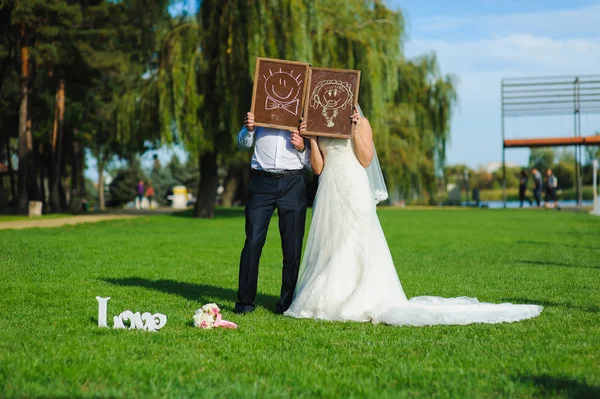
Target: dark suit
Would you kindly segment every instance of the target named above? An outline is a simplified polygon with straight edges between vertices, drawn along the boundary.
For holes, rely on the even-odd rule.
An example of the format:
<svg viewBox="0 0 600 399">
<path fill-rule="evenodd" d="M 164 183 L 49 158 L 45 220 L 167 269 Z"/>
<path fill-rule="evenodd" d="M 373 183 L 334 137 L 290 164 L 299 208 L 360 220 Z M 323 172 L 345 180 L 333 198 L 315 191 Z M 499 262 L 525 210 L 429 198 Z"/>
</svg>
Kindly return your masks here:
<svg viewBox="0 0 600 399">
<path fill-rule="evenodd" d="M 266 177 L 253 172 L 253 177 L 248 187 L 249 199 L 245 210 L 246 222 L 246 238 L 240 261 L 238 300 L 236 304 L 236 311 L 241 312 L 249 311 L 254 309 L 257 290 L 257 285 L 259 262 L 271 218 L 275 209 L 278 210 L 283 257 L 283 265 L 281 295 L 275 309 L 276 313 L 283 313 L 291 305 L 298 277 L 303 239 L 305 229 L 306 207 L 306 186 L 303 173 L 279 178 Z"/>
</svg>

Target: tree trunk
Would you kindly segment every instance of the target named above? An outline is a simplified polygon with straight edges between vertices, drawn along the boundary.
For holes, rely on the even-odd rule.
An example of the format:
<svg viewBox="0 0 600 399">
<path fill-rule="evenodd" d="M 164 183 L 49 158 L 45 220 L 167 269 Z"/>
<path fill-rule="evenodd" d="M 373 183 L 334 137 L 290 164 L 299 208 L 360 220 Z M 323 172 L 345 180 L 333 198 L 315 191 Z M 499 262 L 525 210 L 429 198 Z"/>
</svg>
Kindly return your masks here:
<svg viewBox="0 0 600 399">
<path fill-rule="evenodd" d="M 13 46 L 9 45 L 8 51 L 8 55 L 5 57 L 0 70 L 0 94 L 2 91 L 3 83 L 4 83 L 9 64 L 13 61 L 12 56 L 13 58 Z"/>
<path fill-rule="evenodd" d="M 28 119 L 27 115 L 28 105 L 29 65 L 29 55 L 28 48 L 25 42 L 25 27 L 21 23 L 21 69 L 20 84 L 21 100 L 19 114 L 19 125 L 18 148 L 19 161 L 18 168 L 18 185 L 19 189 L 17 203 L 18 212 L 24 215 L 28 213 L 28 183 L 27 179 L 28 175 L 27 171 L 28 163 L 27 132 L 27 125 Z"/>
<path fill-rule="evenodd" d="M 47 205 L 46 196 L 45 181 L 44 172 L 46 169 L 45 153 L 44 144 L 40 144 L 38 147 L 36 162 L 39 175 L 40 200 L 42 202 L 42 206 L 43 212 L 48 212 Z"/>
<path fill-rule="evenodd" d="M 7 162 L 9 176 L 10 186 L 11 198 L 11 202 L 13 205 L 16 204 L 17 198 L 17 191 L 15 178 L 14 174 L 14 170 L 12 166 L 12 154 L 10 150 L 10 145 L 8 137 L 5 143 Z"/>
<path fill-rule="evenodd" d="M 77 136 L 77 131 L 75 128 L 74 132 L 73 147 L 73 157 L 71 183 L 70 208 L 70 213 L 80 213 L 82 206 L 82 193 L 81 180 L 79 175 L 81 167 L 81 160 L 80 147 Z"/>
<path fill-rule="evenodd" d="M 4 184 L 5 176 L 0 171 L 0 213 L 5 213 L 7 209 L 7 200 L 6 200 Z M 0 164 L 4 164 L 5 162 L 5 155 L 4 146 L 0 144 Z"/>
<path fill-rule="evenodd" d="M 6 195 L 5 196 L 4 180 L 4 176 L 0 174 L 0 214 L 5 213 L 6 213 L 8 209 Z"/>
<path fill-rule="evenodd" d="M 70 193 L 69 193 L 67 188 L 68 186 L 68 182 L 69 178 L 67 177 L 62 178 L 62 176 L 59 183 L 59 196 L 60 200 L 61 210 L 67 210 L 68 208 L 69 199 Z"/>
<path fill-rule="evenodd" d="M 52 169 L 53 171 L 52 160 L 52 149 L 51 142 L 45 144 L 45 149 L 44 166 L 46 170 L 46 185 L 48 193 L 47 200 L 45 207 L 44 212 L 49 213 L 52 211 L 51 208 L 50 199 L 52 191 L 53 178 L 53 174 Z"/>
<path fill-rule="evenodd" d="M 28 193 L 29 201 L 41 201 L 41 196 L 40 189 L 38 185 L 36 161 L 36 155 L 37 151 L 34 152 L 34 143 L 33 143 L 31 111 L 32 105 L 31 101 L 28 101 L 27 122 L 27 139 L 28 161 Z M 29 82 L 35 82 L 36 78 L 36 65 L 34 60 L 30 60 L 30 68 L 32 72 L 29 77 Z"/>
<path fill-rule="evenodd" d="M 104 196 L 105 194 L 104 189 L 105 191 L 104 176 L 104 163 L 101 159 L 101 155 L 97 159 L 98 171 L 98 183 L 97 187 L 98 191 L 98 204 L 100 212 L 105 210 L 105 200 Z"/>
<path fill-rule="evenodd" d="M 240 179 L 239 175 L 240 171 L 233 168 L 231 168 L 228 174 L 228 176 L 225 184 L 224 191 L 221 198 L 222 206 L 227 207 L 232 207 L 237 191 L 239 185 Z"/>
<path fill-rule="evenodd" d="M 41 195 L 38 184 L 36 169 L 36 158 L 33 150 L 32 127 L 31 119 L 29 118 L 30 112 L 28 112 L 27 133 L 28 166 L 28 194 L 29 200 L 34 201 L 41 201 Z"/>
<path fill-rule="evenodd" d="M 62 157 L 63 141 L 64 121 L 65 89 L 64 78 L 60 77 L 56 93 L 55 116 L 52 143 L 52 169 L 51 173 L 52 179 L 50 199 L 51 208 L 53 212 L 62 212 L 61 201 L 61 175 Z"/>
<path fill-rule="evenodd" d="M 198 190 L 197 199 L 194 210 L 194 216 L 202 218 L 213 218 L 214 216 L 215 201 L 218 181 L 217 151 L 213 151 L 212 152 L 208 152 L 201 156 L 199 164 L 200 168 L 200 180 Z"/>
</svg>

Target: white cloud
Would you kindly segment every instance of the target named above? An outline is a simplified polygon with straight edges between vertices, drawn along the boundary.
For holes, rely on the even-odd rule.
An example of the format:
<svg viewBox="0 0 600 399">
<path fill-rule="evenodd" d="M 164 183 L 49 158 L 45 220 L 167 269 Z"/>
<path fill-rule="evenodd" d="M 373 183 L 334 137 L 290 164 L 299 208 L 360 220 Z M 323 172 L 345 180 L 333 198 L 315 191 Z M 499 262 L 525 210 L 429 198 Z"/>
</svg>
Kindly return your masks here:
<svg viewBox="0 0 600 399">
<path fill-rule="evenodd" d="M 448 72 L 463 72 L 500 69 L 509 72 L 537 71 L 536 74 L 570 73 L 575 74 L 600 72 L 600 38 L 570 39 L 561 40 L 535 36 L 528 34 L 513 34 L 508 36 L 495 38 L 451 41 L 447 40 L 415 40 L 406 44 L 407 55 L 412 56 L 433 51 L 437 53 L 444 70 Z"/>
</svg>

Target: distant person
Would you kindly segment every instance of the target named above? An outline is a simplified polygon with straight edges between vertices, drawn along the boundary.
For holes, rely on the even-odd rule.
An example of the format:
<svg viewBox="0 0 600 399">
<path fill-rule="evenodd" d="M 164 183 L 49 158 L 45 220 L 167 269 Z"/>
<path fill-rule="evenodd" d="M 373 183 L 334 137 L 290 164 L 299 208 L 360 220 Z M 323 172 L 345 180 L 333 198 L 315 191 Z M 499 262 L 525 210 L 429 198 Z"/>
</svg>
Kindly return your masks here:
<svg viewBox="0 0 600 399">
<path fill-rule="evenodd" d="M 543 185 L 542 178 L 541 174 L 538 169 L 534 168 L 533 167 L 532 172 L 534 183 L 533 192 L 537 206 L 537 207 L 541 207 L 541 203 L 542 185 Z"/>
<path fill-rule="evenodd" d="M 142 201 L 144 197 L 144 191 L 145 193 L 144 186 L 144 182 L 143 180 L 139 180 L 137 187 L 137 193 L 135 202 L 136 208 L 136 209 L 140 209 L 142 205 Z"/>
<path fill-rule="evenodd" d="M 522 209 L 525 199 L 529 204 L 529 206 L 532 206 L 532 202 L 530 198 L 526 196 L 528 178 L 527 174 L 525 170 L 522 170 L 520 175 L 519 188 L 519 194 L 520 206 Z"/>
<path fill-rule="evenodd" d="M 558 186 L 558 180 L 553 174 L 551 169 L 548 169 L 546 174 L 547 176 L 547 182 L 545 200 L 545 206 L 549 208 L 555 208 L 560 209 L 558 202 L 557 196 Z"/>
<path fill-rule="evenodd" d="M 152 208 L 152 202 L 155 196 L 155 191 L 152 184 L 153 183 L 149 183 L 148 187 L 146 190 L 145 195 L 148 200 L 150 208 Z"/>
<path fill-rule="evenodd" d="M 172 187 L 169 187 L 167 190 L 166 195 L 165 193 L 165 198 L 169 206 L 172 206 L 173 192 Z"/>
<path fill-rule="evenodd" d="M 475 203 L 475 207 L 479 207 L 480 203 L 480 191 L 478 188 L 474 188 L 472 191 L 472 198 Z"/>
</svg>

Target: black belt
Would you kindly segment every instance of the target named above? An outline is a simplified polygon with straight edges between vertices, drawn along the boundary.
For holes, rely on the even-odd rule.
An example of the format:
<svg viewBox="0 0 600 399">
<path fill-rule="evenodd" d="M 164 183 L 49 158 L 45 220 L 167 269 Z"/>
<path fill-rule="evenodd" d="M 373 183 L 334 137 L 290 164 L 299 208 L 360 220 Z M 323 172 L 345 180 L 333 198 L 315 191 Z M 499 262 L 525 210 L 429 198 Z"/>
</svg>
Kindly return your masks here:
<svg viewBox="0 0 600 399">
<path fill-rule="evenodd" d="M 272 172 L 254 169 L 252 169 L 252 176 L 264 177 L 274 179 L 280 179 L 294 176 L 298 175 L 302 175 L 305 173 L 304 169 L 290 170 L 283 171 L 277 172 Z"/>
</svg>

